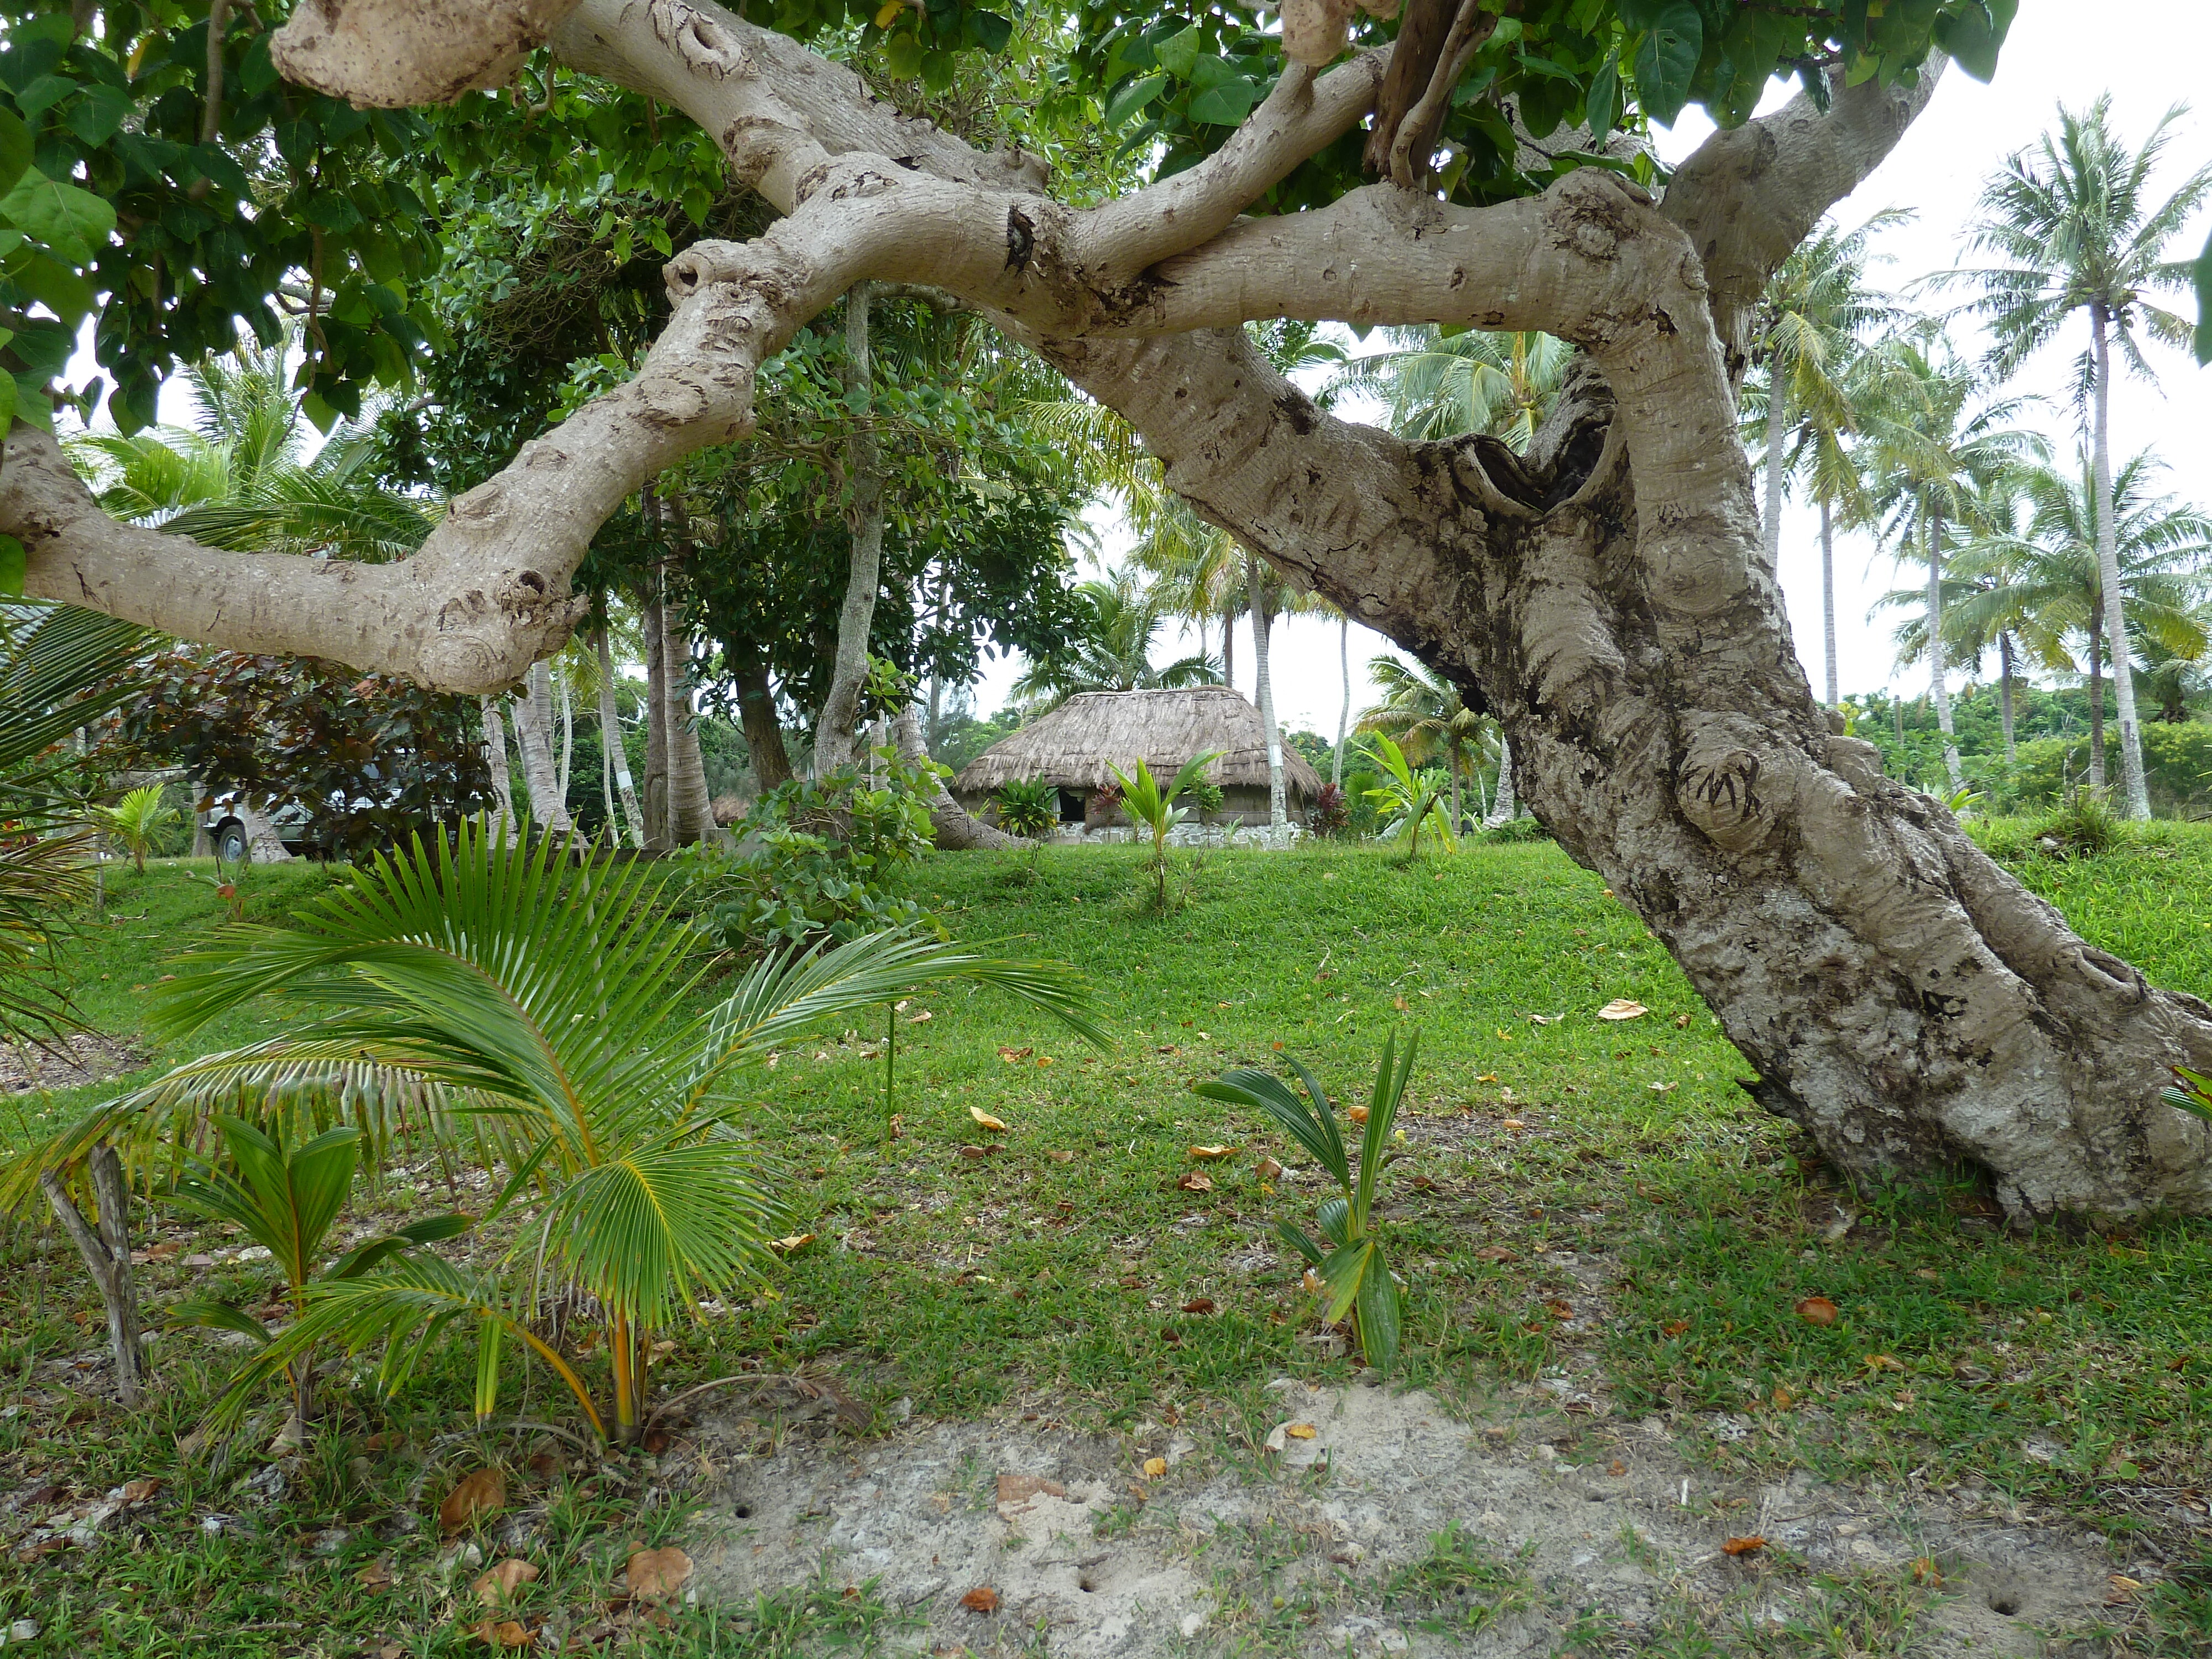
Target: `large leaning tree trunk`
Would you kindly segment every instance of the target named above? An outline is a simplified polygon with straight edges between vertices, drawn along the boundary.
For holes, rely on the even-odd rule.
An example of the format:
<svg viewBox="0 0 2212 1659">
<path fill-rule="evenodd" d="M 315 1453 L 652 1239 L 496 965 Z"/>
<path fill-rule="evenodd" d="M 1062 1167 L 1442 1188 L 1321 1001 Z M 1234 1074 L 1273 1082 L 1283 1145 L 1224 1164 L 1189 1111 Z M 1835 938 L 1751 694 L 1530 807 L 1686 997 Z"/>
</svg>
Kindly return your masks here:
<svg viewBox="0 0 2212 1659">
<path fill-rule="evenodd" d="M 1364 53 L 1318 74 L 1296 64 L 1213 155 L 1142 190 L 1080 210 L 1054 201 L 1034 157 L 988 154 L 871 99 L 858 76 L 704 0 L 579 0 L 547 36 L 559 61 L 685 111 L 782 216 L 753 242 L 699 241 L 668 262 L 672 318 L 632 381 L 588 402 L 453 507 L 413 558 L 379 567 L 228 554 L 106 519 L 45 434 L 16 425 L 0 472 L 0 526 L 28 549 L 27 588 L 237 648 L 317 653 L 464 692 L 496 689 L 560 643 L 585 608 L 568 586 L 592 532 L 627 496 L 689 452 L 747 432 L 759 365 L 858 282 L 918 283 L 960 296 L 1131 422 L 1183 499 L 1289 574 L 1401 644 L 1501 720 L 1522 800 L 1662 939 L 1744 1056 L 1759 1102 L 1802 1126 L 1844 1170 L 1907 1174 L 1977 1164 L 2013 1215 L 2212 1208 L 2208 1129 L 2158 1100 L 2170 1063 L 2212 1066 L 2212 1010 L 2086 943 L 1976 847 L 1941 804 L 1883 775 L 1874 748 L 1836 732 L 1797 663 L 1738 428 L 1735 396 L 1753 307 L 1782 260 L 1893 148 L 1935 86 L 1837 85 L 1826 112 L 1807 98 L 1706 141 L 1656 199 L 1613 172 L 1584 167 L 1534 198 L 1462 208 L 1399 180 L 1375 185 L 1293 216 L 1243 217 L 1263 193 L 1375 108 L 1388 52 Z M 1256 317 L 1438 324 L 1562 336 L 1582 357 L 1525 456 L 1481 436 L 1417 444 L 1330 416 L 1269 366 L 1243 331 Z M 326 56 L 295 40 L 285 70 L 363 101 L 404 100 L 377 58 Z"/>
</svg>

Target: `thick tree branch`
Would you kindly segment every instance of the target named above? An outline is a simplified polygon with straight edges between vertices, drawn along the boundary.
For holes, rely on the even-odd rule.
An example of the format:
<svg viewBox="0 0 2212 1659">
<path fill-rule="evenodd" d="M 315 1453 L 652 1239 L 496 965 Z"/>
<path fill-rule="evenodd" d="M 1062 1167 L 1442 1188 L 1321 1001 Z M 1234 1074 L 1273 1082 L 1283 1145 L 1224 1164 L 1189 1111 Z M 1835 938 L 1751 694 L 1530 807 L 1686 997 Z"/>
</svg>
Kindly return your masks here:
<svg viewBox="0 0 2212 1659">
<path fill-rule="evenodd" d="M 1876 78 L 1847 88 L 1837 78 L 1831 109 L 1825 116 L 1802 93 L 1776 113 L 1714 134 L 1675 171 L 1662 210 L 1686 235 L 1705 268 L 1718 333 L 1740 362 L 1744 329 L 1770 278 L 1832 207 L 1857 187 L 1893 150 L 1932 95 L 1947 61 L 1934 55 L 1912 87 L 1883 87 Z"/>
</svg>

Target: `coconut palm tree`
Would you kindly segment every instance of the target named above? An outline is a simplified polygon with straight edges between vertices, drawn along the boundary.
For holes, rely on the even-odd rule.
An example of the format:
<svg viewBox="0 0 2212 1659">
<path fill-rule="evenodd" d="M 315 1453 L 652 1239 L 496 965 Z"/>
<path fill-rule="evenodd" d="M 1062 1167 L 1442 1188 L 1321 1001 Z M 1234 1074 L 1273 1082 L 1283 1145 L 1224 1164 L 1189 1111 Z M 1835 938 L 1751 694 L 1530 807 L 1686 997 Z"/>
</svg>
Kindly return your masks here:
<svg viewBox="0 0 2212 1659">
<path fill-rule="evenodd" d="M 1481 767 L 1495 742 L 1491 722 L 1467 707 L 1457 689 L 1431 670 L 1379 653 L 1370 659 L 1369 675 L 1382 695 L 1380 702 L 1360 712 L 1357 730 L 1392 738 L 1415 768 L 1442 763 L 1449 779 L 1451 825 L 1455 834 L 1463 824 L 1462 781 L 1472 768 L 1479 784 Z M 1502 744 L 1495 756 L 1504 764 Z"/>
<path fill-rule="evenodd" d="M 1474 433 L 1498 438 L 1518 453 L 1523 453 L 1555 404 L 1573 351 L 1565 342 L 1540 332 L 1502 333 L 1468 331 L 1447 334 L 1433 325 L 1382 329 L 1383 349 L 1352 359 L 1337 379 L 1338 388 L 1371 395 L 1384 404 L 1389 428 L 1402 437 L 1436 441 Z"/>
<path fill-rule="evenodd" d="M 1154 664 L 1152 653 L 1158 635 L 1166 621 L 1165 607 L 1134 570 L 1124 566 L 1104 579 L 1079 583 L 1074 592 L 1086 614 L 1081 630 L 1071 638 L 1066 653 L 1034 660 L 1012 685 L 1014 697 L 1040 711 L 1080 692 L 1135 690 L 1212 683 L 1211 661 L 1192 654 L 1164 665 Z"/>
<path fill-rule="evenodd" d="M 2166 245 L 2212 191 L 2212 165 L 2192 172 L 2160 203 L 2148 189 L 2183 108 L 2170 109 L 2139 149 L 2131 149 L 2112 129 L 2110 94 L 2079 113 L 2059 107 L 2057 129 L 2008 160 L 1984 189 L 1969 246 L 1999 263 L 1944 274 L 1942 283 L 1982 290 L 1961 309 L 1984 324 L 1992 339 L 1987 363 L 1996 374 L 2008 375 L 2038 349 L 2058 337 L 2076 314 L 2087 315 L 2089 338 L 2075 371 L 2076 402 L 2088 415 L 2094 532 L 2120 728 L 2124 794 L 2129 816 L 2147 818 L 2149 810 L 2131 674 L 2124 585 L 2118 554 L 2109 435 L 2109 408 L 2114 346 L 2135 373 L 2153 378 L 2137 331 L 2171 344 L 2186 344 L 2193 331 L 2183 317 L 2153 302 L 2152 295 L 2184 291 L 2191 282 L 2191 264 L 2166 259 Z"/>
<path fill-rule="evenodd" d="M 2107 660 L 2116 674 L 2128 654 L 2113 646 L 2094 524 L 2098 481 L 2093 458 L 2085 453 L 2070 475 L 2045 465 L 2022 466 L 2014 480 L 2027 522 L 1984 534 L 1962 547 L 1955 569 L 1963 585 L 1945 619 L 1953 653 L 1978 638 L 2016 636 L 2038 665 L 2052 672 L 2084 674 L 2089 691 L 2091 734 L 2090 783 L 2101 789 L 2108 775 L 2104 682 Z M 2200 663 L 2207 651 L 2203 613 L 2207 563 L 2212 560 L 2212 516 L 2154 493 L 2151 486 L 2160 464 L 2148 452 L 2130 459 L 2112 480 L 2115 548 L 2119 564 L 2126 623 L 2143 654 L 2170 663 Z"/>
<path fill-rule="evenodd" d="M 246 337 L 228 358 L 211 356 L 184 371 L 198 407 L 192 426 L 156 428 L 136 434 L 91 433 L 70 439 L 65 446 L 110 514 L 232 550 L 305 553 L 379 562 L 404 556 L 420 546 L 434 524 L 427 504 L 383 487 L 374 477 L 374 433 L 343 424 L 310 457 L 306 453 L 308 431 L 285 372 L 288 342 L 264 349 Z"/>
<path fill-rule="evenodd" d="M 2044 441 L 2013 422 L 2032 400 L 2018 398 L 1981 398 L 1981 380 L 1953 353 L 1947 340 L 1932 325 L 1923 325 L 1876 347 L 1882 391 L 1879 416 L 1862 416 L 1874 527 L 1897 559 L 1926 562 L 1926 633 L 1937 647 L 1930 652 L 1930 688 L 1945 742 L 1945 763 L 1952 790 L 1963 786 L 1946 672 L 1950 666 L 1942 622 L 1943 574 L 1948 535 L 1955 530 L 1972 536 L 1984 528 L 1973 518 L 1992 481 L 2008 469 L 2045 453 Z"/>
<path fill-rule="evenodd" d="M 1769 565 L 1778 567 L 1783 497 L 1790 477 L 1801 475 L 1809 485 L 1821 511 L 1824 636 L 1826 697 L 1832 708 L 1839 699 L 1834 605 L 1833 530 L 1836 505 L 1856 500 L 1860 486 L 1846 438 L 1856 427 L 1858 405 L 1878 385 L 1859 370 L 1869 332 L 1894 320 L 1896 306 L 1867 282 L 1871 235 L 1911 216 L 1888 210 L 1853 232 L 1826 223 L 1784 262 L 1763 296 L 1752 348 L 1754 371 L 1745 385 L 1742 403 L 1746 441 L 1763 445 L 1764 529 Z"/>
<path fill-rule="evenodd" d="M 630 1444 L 645 1425 L 646 1363 L 653 1333 L 770 1265 L 768 1244 L 786 1222 L 777 1159 L 753 1134 L 769 1057 L 817 1026 L 949 982 L 995 986 L 1100 1041 L 1081 981 L 1061 964 L 993 960 L 913 933 L 878 933 L 815 954 L 802 948 L 759 962 L 704 1013 L 688 1006 L 707 969 L 659 879 L 630 865 L 572 866 L 548 836 L 526 849 L 468 823 L 351 874 L 285 927 L 235 927 L 210 949 L 185 958 L 149 1011 L 163 1034 L 181 1038 L 264 996 L 301 1014 L 262 1042 L 197 1059 L 84 1119 L 22 1162 L 23 1170 L 60 1167 L 106 1138 L 133 1133 L 185 1136 L 242 1093 L 320 1103 L 324 1112 L 380 1125 L 392 1099 L 421 1103 L 418 1122 L 474 1125 L 508 1175 L 485 1220 L 525 1201 L 535 1206 L 511 1246 L 511 1260 L 534 1264 L 512 1282 L 429 1255 L 404 1257 L 380 1272 L 307 1286 L 299 1317 L 241 1371 L 226 1401 L 233 1412 L 300 1355 L 333 1340 L 356 1352 L 380 1340 L 386 1382 L 394 1383 L 441 1338 L 477 1335 L 478 1417 L 495 1409 L 502 1345 L 528 1348 L 559 1375 L 594 1428 Z M 543 1272 L 599 1310 L 611 1371 L 611 1425 L 574 1364 L 532 1328 L 535 1282 Z"/>
</svg>

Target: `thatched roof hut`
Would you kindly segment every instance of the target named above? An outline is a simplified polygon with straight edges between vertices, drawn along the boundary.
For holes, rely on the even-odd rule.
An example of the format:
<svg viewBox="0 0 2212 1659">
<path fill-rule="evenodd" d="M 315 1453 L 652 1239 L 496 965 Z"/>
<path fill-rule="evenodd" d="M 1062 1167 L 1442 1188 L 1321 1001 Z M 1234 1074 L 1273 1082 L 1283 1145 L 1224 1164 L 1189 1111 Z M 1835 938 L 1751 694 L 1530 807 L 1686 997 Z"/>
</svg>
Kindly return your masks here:
<svg viewBox="0 0 2212 1659">
<path fill-rule="evenodd" d="M 1206 775 L 1224 792 L 1224 815 L 1266 822 L 1268 779 L 1264 730 L 1257 708 L 1232 687 L 1201 686 L 1179 689 L 1079 694 L 976 757 L 957 776 L 953 792 L 963 800 L 979 803 L 1009 779 L 1039 780 L 1063 791 L 1063 820 L 1080 823 L 1084 798 L 1114 781 L 1113 766 L 1128 773 L 1142 759 L 1164 784 L 1194 756 L 1212 749 L 1223 751 Z M 1286 745 L 1283 750 L 1286 794 L 1294 811 L 1310 802 L 1322 784 L 1310 764 Z"/>
</svg>

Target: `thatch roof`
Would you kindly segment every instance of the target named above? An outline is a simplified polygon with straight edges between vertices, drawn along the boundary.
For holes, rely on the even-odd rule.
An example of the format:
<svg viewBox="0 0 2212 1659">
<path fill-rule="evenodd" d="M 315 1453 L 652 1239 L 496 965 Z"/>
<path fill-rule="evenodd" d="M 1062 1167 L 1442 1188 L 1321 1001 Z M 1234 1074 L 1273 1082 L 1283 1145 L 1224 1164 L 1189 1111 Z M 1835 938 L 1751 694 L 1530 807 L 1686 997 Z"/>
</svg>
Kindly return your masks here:
<svg viewBox="0 0 2212 1659">
<path fill-rule="evenodd" d="M 988 793 L 1011 779 L 1039 780 L 1056 787 L 1091 789 L 1114 782 L 1110 764 L 1129 773 L 1140 758 L 1164 783 L 1193 757 L 1211 749 L 1224 751 L 1206 775 L 1222 787 L 1268 787 L 1264 730 L 1257 708 L 1231 687 L 1204 686 L 1180 689 L 1079 694 L 976 757 L 958 775 L 953 787 L 961 793 Z M 1321 781 L 1310 764 L 1285 744 L 1282 754 L 1289 794 L 1310 799 L 1319 793 Z"/>
</svg>

